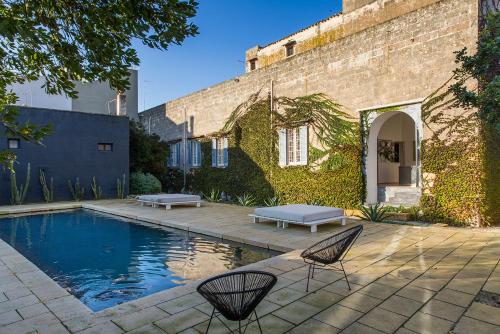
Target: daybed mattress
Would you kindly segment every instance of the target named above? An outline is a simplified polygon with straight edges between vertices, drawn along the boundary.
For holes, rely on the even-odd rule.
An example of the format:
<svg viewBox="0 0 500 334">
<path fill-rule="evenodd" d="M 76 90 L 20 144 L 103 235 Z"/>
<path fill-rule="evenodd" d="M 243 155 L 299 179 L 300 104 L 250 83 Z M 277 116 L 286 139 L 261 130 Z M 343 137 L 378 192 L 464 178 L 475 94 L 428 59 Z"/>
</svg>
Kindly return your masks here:
<svg viewBox="0 0 500 334">
<path fill-rule="evenodd" d="M 287 205 L 271 207 L 256 208 L 254 212 L 255 215 L 280 220 L 295 221 L 304 223 L 319 220 L 338 217 L 344 215 L 344 210 L 339 208 L 300 204 L 290 204 L 292 205 Z"/>
<path fill-rule="evenodd" d="M 155 195 L 142 195 L 138 197 L 138 200 L 143 201 L 147 201 L 161 203 L 166 203 L 187 202 L 192 202 L 199 201 L 201 200 L 200 196 L 196 195 L 182 194 L 157 194 Z"/>
</svg>

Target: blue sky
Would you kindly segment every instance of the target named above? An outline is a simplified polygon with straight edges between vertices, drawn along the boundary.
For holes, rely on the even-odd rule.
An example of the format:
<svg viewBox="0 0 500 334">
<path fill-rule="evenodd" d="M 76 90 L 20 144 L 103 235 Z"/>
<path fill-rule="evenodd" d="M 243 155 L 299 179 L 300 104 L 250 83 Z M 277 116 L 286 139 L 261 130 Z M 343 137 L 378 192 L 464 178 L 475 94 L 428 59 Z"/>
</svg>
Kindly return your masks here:
<svg viewBox="0 0 500 334">
<path fill-rule="evenodd" d="M 187 39 L 182 46 L 173 46 L 167 51 L 153 50 L 139 43 L 134 44 L 141 60 L 139 71 L 139 111 L 152 107 L 244 73 L 245 50 L 257 45 L 265 45 L 334 14 L 341 10 L 341 0 L 199 0 L 198 14 L 193 21 L 199 28 L 199 35 Z"/>
</svg>

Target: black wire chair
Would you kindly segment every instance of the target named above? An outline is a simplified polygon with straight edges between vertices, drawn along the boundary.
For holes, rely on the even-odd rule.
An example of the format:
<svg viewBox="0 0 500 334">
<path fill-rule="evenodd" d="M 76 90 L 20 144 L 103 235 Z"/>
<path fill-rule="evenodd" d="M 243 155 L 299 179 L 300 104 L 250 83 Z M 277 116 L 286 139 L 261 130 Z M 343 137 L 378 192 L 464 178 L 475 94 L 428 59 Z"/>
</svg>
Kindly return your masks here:
<svg viewBox="0 0 500 334">
<path fill-rule="evenodd" d="M 238 271 L 216 276 L 208 279 L 203 282 L 197 287 L 197 291 L 214 307 L 209 322 L 206 333 L 208 333 L 213 317 L 217 317 L 230 332 L 234 332 L 217 316 L 221 314 L 227 319 L 233 321 L 238 321 L 238 333 L 242 333 L 241 321 L 248 318 L 248 322 L 245 326 L 244 333 L 251 321 L 252 314 L 254 314 L 261 334 L 263 332 L 255 309 L 257 306 L 277 282 L 277 277 L 273 274 L 261 271 Z"/>
<path fill-rule="evenodd" d="M 309 266 L 307 281 L 306 292 L 308 292 L 309 282 L 310 278 L 314 278 L 314 270 L 317 265 L 324 268 L 337 262 L 340 263 L 341 268 L 333 267 L 335 269 L 343 272 L 350 291 L 351 289 L 347 276 L 342 263 L 345 256 L 353 244 L 361 233 L 363 229 L 363 225 L 358 225 L 348 229 L 321 241 L 315 244 L 302 252 L 301 256 Z"/>
</svg>

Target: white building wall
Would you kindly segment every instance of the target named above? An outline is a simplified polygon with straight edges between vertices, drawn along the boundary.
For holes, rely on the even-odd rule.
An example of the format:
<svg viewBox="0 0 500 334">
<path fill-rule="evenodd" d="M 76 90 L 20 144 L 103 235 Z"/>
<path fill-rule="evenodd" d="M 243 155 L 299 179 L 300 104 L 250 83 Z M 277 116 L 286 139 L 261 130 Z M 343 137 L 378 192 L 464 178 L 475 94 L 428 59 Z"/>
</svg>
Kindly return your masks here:
<svg viewBox="0 0 500 334">
<path fill-rule="evenodd" d="M 108 82 L 93 82 L 87 83 L 75 82 L 75 89 L 79 95 L 75 100 L 64 95 L 51 95 L 46 93 L 43 87 L 45 81 L 41 79 L 14 85 L 7 87 L 17 95 L 19 99 L 16 105 L 32 107 L 75 111 L 89 113 L 119 115 L 124 116 L 122 111 L 126 110 L 126 114 L 129 118 L 138 119 L 138 70 L 131 70 L 130 83 L 130 88 L 124 92 L 126 109 L 117 107 L 117 98 L 118 92 L 110 88 Z"/>
<path fill-rule="evenodd" d="M 23 106 L 63 110 L 71 110 L 72 103 L 71 98 L 69 98 L 64 95 L 50 95 L 46 93 L 44 88 L 42 88 L 44 81 L 42 80 L 35 80 L 37 81 L 26 82 L 23 84 L 15 84 L 11 86 L 8 86 L 7 91 L 11 90 L 19 97 L 16 105 Z"/>
</svg>

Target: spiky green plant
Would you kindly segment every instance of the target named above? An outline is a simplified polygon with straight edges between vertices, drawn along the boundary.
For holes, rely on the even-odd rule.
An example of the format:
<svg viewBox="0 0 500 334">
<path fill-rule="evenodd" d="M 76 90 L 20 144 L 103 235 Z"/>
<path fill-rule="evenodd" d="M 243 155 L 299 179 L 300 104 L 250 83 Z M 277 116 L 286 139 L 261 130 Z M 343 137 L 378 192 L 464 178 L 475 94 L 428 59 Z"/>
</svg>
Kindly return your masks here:
<svg viewBox="0 0 500 334">
<path fill-rule="evenodd" d="M 91 184 L 91 188 L 93 195 L 94 199 L 97 200 L 101 198 L 102 198 L 102 188 L 98 184 L 95 176 L 93 176 Z"/>
<path fill-rule="evenodd" d="M 243 195 L 239 196 L 237 196 L 237 200 L 240 205 L 245 206 L 254 206 L 256 203 L 256 201 L 253 195 L 245 193 Z"/>
<path fill-rule="evenodd" d="M 31 170 L 30 163 L 27 164 L 27 171 L 25 183 L 18 188 L 17 183 L 16 174 L 14 166 L 14 162 L 12 161 L 9 166 L 10 175 L 11 189 L 11 204 L 19 205 L 23 204 L 26 197 L 28 187 L 29 187 L 30 178 Z"/>
<path fill-rule="evenodd" d="M 264 204 L 268 207 L 279 206 L 281 204 L 281 200 L 280 198 L 275 196 L 276 197 L 271 197 L 267 199 L 264 200 Z"/>
<path fill-rule="evenodd" d="M 388 208 L 383 206 L 379 203 L 377 203 L 377 204 L 365 206 L 361 206 L 360 210 L 361 210 L 362 214 L 360 218 L 373 222 L 380 222 L 384 220 L 388 217 Z"/>
<path fill-rule="evenodd" d="M 75 182 L 74 187 L 71 180 L 68 180 L 68 186 L 72 195 L 72 196 L 75 201 L 79 201 L 83 199 L 85 191 L 84 187 L 80 185 L 80 182 L 78 177 L 77 177 Z"/>
<path fill-rule="evenodd" d="M 42 169 L 40 172 L 39 178 L 42 189 L 43 195 L 46 202 L 49 203 L 53 201 L 54 194 L 53 185 L 53 179 L 51 176 L 50 181 L 50 185 L 47 184 L 45 173 Z"/>
<path fill-rule="evenodd" d="M 219 190 L 217 189 L 212 189 L 208 195 L 203 193 L 202 193 L 204 198 L 208 201 L 211 202 L 221 202 L 222 200 L 221 194 Z"/>
<path fill-rule="evenodd" d="M 305 204 L 317 206 L 321 206 L 322 205 L 321 201 L 317 200 L 309 200 L 305 202 L 307 203 Z"/>
<path fill-rule="evenodd" d="M 118 177 L 117 180 L 117 198 L 122 199 L 124 198 L 125 194 L 125 174 L 123 174 L 122 179 L 121 181 Z"/>
</svg>

